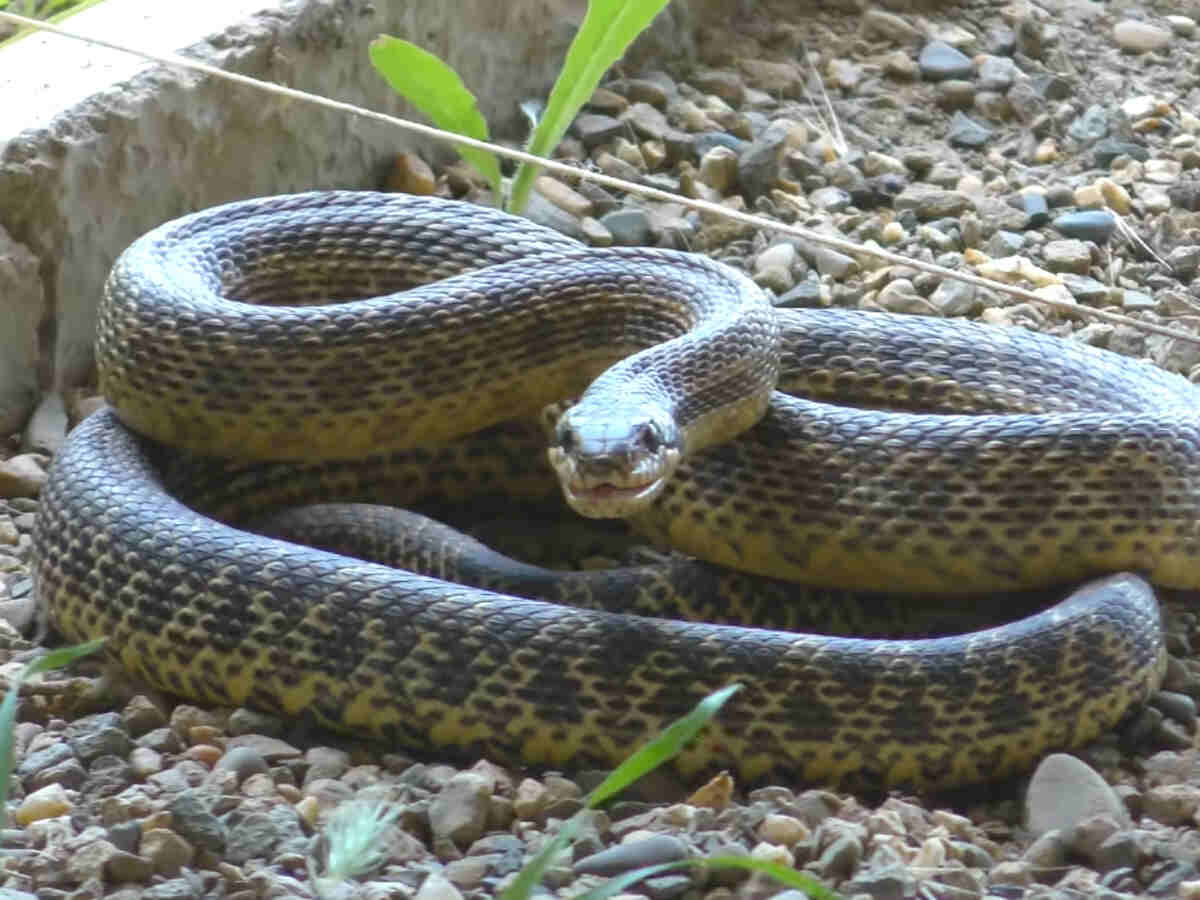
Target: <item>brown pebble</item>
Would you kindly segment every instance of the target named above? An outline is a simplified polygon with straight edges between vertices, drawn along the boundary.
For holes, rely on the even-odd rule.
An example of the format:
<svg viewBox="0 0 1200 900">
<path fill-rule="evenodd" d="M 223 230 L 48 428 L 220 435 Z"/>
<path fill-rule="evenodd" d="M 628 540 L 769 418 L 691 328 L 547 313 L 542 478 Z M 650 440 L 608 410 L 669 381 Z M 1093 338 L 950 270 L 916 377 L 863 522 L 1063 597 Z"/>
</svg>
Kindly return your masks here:
<svg viewBox="0 0 1200 900">
<path fill-rule="evenodd" d="M 728 772 L 723 771 L 711 779 L 693 793 L 687 801 L 691 806 L 705 807 L 719 811 L 725 809 L 731 802 L 734 786 L 733 779 Z"/>
<path fill-rule="evenodd" d="M 188 729 L 186 736 L 189 744 L 196 745 L 205 744 L 223 747 L 225 742 L 225 736 L 223 730 L 212 725 L 197 725 Z"/>
<path fill-rule="evenodd" d="M 185 758 L 199 763 L 211 769 L 219 760 L 223 753 L 220 747 L 209 744 L 197 744 L 186 749 L 182 755 Z"/>
<path fill-rule="evenodd" d="M 47 478 L 47 474 L 42 463 L 44 457 L 32 453 L 16 455 L 6 460 L 0 460 L 0 498 L 15 498 L 19 497 L 36 498 Z"/>
<path fill-rule="evenodd" d="M 189 865 L 193 861 L 194 849 L 190 843 L 171 830 L 164 828 L 156 828 L 143 833 L 139 848 L 139 855 L 151 860 L 157 873 L 169 877 L 177 876 L 182 868 Z"/>
<path fill-rule="evenodd" d="M 212 726 L 223 729 L 227 719 L 228 711 L 221 712 L 197 707 L 189 704 L 179 704 L 171 711 L 170 720 L 170 729 L 180 736 L 186 738 L 193 727 L 204 725 Z"/>
<path fill-rule="evenodd" d="M 386 184 L 388 190 L 398 192 L 424 196 L 432 195 L 436 187 L 436 177 L 427 163 L 416 154 L 408 151 L 397 154 Z"/>
<path fill-rule="evenodd" d="M 123 724 L 132 736 L 138 737 L 157 728 L 165 727 L 168 721 L 164 710 L 149 697 L 140 694 L 131 698 L 122 711 L 121 715 Z"/>
</svg>

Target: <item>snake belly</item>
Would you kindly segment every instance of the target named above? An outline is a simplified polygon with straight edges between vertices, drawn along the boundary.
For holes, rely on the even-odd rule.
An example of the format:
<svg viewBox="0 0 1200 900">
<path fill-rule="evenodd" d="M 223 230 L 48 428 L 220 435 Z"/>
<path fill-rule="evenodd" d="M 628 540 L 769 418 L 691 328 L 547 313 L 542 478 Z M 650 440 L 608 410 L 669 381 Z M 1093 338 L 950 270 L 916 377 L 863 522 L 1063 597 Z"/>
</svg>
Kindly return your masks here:
<svg viewBox="0 0 1200 900">
<path fill-rule="evenodd" d="M 648 390 L 684 388 L 675 412 L 707 433 L 636 525 L 717 562 L 788 577 L 808 565 L 816 580 L 898 589 L 961 589 L 968 577 L 1010 588 L 1132 569 L 1183 587 L 1196 552 L 1194 389 L 1184 380 L 1114 355 L 1020 331 L 845 311 L 772 312 L 733 270 L 690 255 L 648 250 L 593 251 L 500 212 L 425 198 L 330 192 L 236 203 L 171 222 L 136 243 L 117 263 L 100 309 L 97 357 L 109 409 L 75 428 L 52 468 L 35 528 L 37 595 L 48 618 L 69 640 L 108 636 L 110 653 L 148 683 L 203 703 L 244 704 L 419 748 L 554 765 L 612 765 L 715 688 L 739 681 L 744 688 L 677 761 L 684 773 L 725 765 L 752 779 L 771 773 L 817 780 L 948 787 L 1024 770 L 1049 749 L 1075 747 L 1101 733 L 1158 687 L 1166 664 L 1156 601 L 1140 576 L 1112 575 L 1033 617 L 971 634 L 912 641 L 869 641 L 580 610 L 458 585 L 256 535 L 224 523 L 277 504 L 380 498 L 401 503 L 480 490 L 545 492 L 544 459 L 495 452 L 493 435 L 448 440 L 582 390 L 620 391 L 612 369 Z M 863 408 L 888 402 L 915 412 L 834 407 L 818 401 L 848 396 Z M 816 401 L 768 392 L 782 368 L 781 386 L 810 392 Z M 730 443 L 716 443 L 760 416 L 763 420 Z"/>
</svg>

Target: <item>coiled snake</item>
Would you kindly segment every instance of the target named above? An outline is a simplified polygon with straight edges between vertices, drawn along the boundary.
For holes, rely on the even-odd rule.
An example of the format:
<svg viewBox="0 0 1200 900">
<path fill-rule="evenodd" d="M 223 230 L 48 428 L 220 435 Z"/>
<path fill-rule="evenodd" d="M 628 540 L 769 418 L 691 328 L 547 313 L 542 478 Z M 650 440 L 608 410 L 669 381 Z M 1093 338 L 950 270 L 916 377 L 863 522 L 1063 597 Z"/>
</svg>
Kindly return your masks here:
<svg viewBox="0 0 1200 900">
<path fill-rule="evenodd" d="M 1014 329 L 837 310 L 775 311 L 744 275 L 698 256 L 652 249 L 593 250 L 501 212 L 428 198 L 329 191 L 233 203 L 167 223 L 133 244 L 114 266 L 99 313 L 97 361 L 110 406 L 73 430 L 46 484 L 35 534 L 39 601 L 68 639 L 108 635 L 110 652 L 151 684 L 199 701 L 257 706 L 414 746 L 551 764 L 613 764 L 711 690 L 738 680 L 743 689 L 678 763 L 684 771 L 728 764 L 750 779 L 771 771 L 813 781 L 858 776 L 880 783 L 954 785 L 1022 770 L 1049 748 L 1076 746 L 1102 732 L 1157 687 L 1166 664 L 1155 599 L 1139 576 L 1115 575 L 1028 619 L 970 634 L 923 640 L 872 641 L 684 622 L 559 606 L 458 585 L 260 536 L 223 523 L 287 503 L 341 499 L 407 503 L 493 492 L 545 494 L 545 468 L 504 429 L 443 443 L 583 392 L 559 423 L 551 453 L 573 504 L 594 515 L 616 507 L 647 535 L 714 562 L 757 573 L 878 591 L 977 591 L 1051 584 L 1127 570 L 1176 588 L 1200 581 L 1196 392 L 1186 380 L 1103 351 Z"/>
</svg>

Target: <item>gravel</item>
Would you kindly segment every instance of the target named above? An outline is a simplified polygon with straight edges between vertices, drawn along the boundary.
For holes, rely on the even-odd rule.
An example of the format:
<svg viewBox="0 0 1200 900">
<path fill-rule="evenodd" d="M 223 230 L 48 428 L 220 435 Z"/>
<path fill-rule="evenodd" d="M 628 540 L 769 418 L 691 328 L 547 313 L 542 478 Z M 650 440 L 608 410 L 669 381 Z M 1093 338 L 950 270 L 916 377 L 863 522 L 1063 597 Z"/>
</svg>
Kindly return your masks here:
<svg viewBox="0 0 1200 900">
<path fill-rule="evenodd" d="M 901 3 L 803 15 L 791 4 L 759 4 L 731 27 L 704 34 L 697 62 L 685 70 L 623 72 L 600 89 L 559 149 L 559 156 L 621 177 L 767 215 L 1011 284 L 1059 290 L 1077 303 L 1196 333 L 1200 303 L 1200 76 L 1179 62 L 1196 54 L 1196 21 L 1162 4 L 1113 8 L 1070 0 L 1042 9 L 974 1 L 961 8 L 909 12 Z M 434 900 L 496 896 L 598 782 L 603 773 L 516 771 L 482 761 L 434 761 L 325 735 L 293 736 L 291 725 L 248 710 L 207 710 L 136 691 L 82 715 L 69 712 L 96 673 L 28 689 L 14 737 L 17 766 L 10 799 L 12 827 L 0 832 L 0 898 L 314 897 L 307 867 L 328 864 L 327 821 L 338 806 L 354 797 L 377 796 L 397 817 L 384 831 L 381 863 L 332 896 Z M 588 812 L 572 851 L 545 872 L 545 890 L 567 897 L 633 866 L 730 853 L 797 867 L 848 897 L 1200 897 L 1200 756 L 1194 746 L 1200 663 L 1191 656 L 1199 619 L 1183 598 L 1164 596 L 1172 661 L 1164 691 L 1124 729 L 1072 754 L 1051 754 L 1028 778 L 945 796 L 861 796 L 810 785 L 713 782 L 697 790 L 659 772 L 605 810 Z M 531 215 L 597 246 L 647 243 L 707 251 L 747 271 L 784 306 L 846 306 L 1014 323 L 1139 356 L 1198 380 L 1200 355 L 1195 346 L 1034 306 L 1004 294 L 705 216 L 555 177 L 544 177 Z M 62 438 L 63 411 L 54 409 L 0 451 L 0 614 L 19 624 L 31 616 L 30 531 L 48 455 Z M 757 874 L 691 869 L 665 873 L 629 888 L 626 897 L 797 897 Z M 436 169 L 405 153 L 391 177 L 407 190 L 484 199 L 485 187 L 461 165 Z M 805 46 L 825 79 L 848 139 L 844 147 L 827 132 L 814 105 Z M 0 623 L 0 667 L 11 674 L 33 651 L 15 630 Z M 1118 217 L 1150 247 L 1151 253 L 1124 240 Z M 74 397 L 65 410 L 75 417 L 95 399 Z"/>
</svg>

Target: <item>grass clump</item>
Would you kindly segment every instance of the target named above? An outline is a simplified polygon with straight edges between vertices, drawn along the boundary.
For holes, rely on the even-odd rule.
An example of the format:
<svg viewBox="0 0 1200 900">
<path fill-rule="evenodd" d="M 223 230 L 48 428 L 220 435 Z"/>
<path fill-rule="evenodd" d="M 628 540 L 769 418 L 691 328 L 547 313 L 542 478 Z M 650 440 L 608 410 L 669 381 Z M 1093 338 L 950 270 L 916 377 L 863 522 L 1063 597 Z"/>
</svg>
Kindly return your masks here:
<svg viewBox="0 0 1200 900">
<path fill-rule="evenodd" d="M 527 900 L 533 896 L 547 869 L 566 851 L 585 822 L 588 811 L 603 805 L 646 774 L 676 756 L 716 714 L 741 686 L 735 684 L 708 695 L 689 713 L 667 727 L 661 734 L 630 756 L 584 799 L 584 809 L 564 822 L 560 828 L 529 861 L 500 895 L 500 900 Z M 311 858 L 309 862 L 309 876 L 319 897 L 331 897 L 337 884 L 370 871 L 384 861 L 383 835 L 399 816 L 398 809 L 389 810 L 384 800 L 366 797 L 343 804 L 330 816 L 321 839 L 322 855 L 327 861 L 320 876 Z M 649 867 L 622 874 L 584 893 L 579 900 L 606 900 L 643 880 L 665 872 L 687 868 L 740 869 L 765 874 L 817 900 L 836 900 L 837 896 L 812 877 L 783 865 L 737 856 L 688 859 Z"/>
<path fill-rule="evenodd" d="M 317 896 L 322 898 L 337 896 L 337 887 L 345 882 L 371 872 L 386 861 L 387 850 L 383 837 L 399 817 L 401 810 L 376 792 L 369 792 L 339 805 L 328 818 L 319 842 L 320 852 L 309 856 L 307 860 L 308 876 Z M 316 856 L 321 856 L 321 863 L 317 862 Z"/>
</svg>

